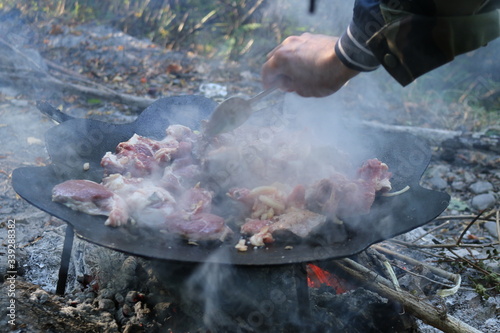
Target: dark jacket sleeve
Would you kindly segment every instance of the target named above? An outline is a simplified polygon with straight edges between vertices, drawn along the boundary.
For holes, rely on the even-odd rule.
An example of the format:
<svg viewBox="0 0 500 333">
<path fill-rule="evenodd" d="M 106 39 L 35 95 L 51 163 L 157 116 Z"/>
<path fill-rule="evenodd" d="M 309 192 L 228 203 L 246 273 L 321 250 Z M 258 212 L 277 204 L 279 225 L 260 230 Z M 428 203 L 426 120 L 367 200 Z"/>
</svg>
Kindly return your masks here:
<svg viewBox="0 0 500 333">
<path fill-rule="evenodd" d="M 335 48 L 336 53 L 340 60 L 349 68 L 360 71 L 371 71 L 377 69 L 380 64 L 368 46 L 367 42 L 371 36 L 383 26 L 384 22 L 379 6 L 379 0 L 356 0 L 353 11 L 353 18 L 347 29 L 337 42 Z"/>
<path fill-rule="evenodd" d="M 371 53 L 370 65 L 375 61 L 379 63 L 403 86 L 409 84 L 418 77 L 454 59 L 455 56 L 478 48 L 497 38 L 500 33 L 500 12 L 499 8 L 500 0 L 439 0 L 401 1 L 387 0 L 373 1 L 356 1 L 353 18 L 351 25 L 358 27 L 373 26 L 373 17 L 382 18 L 382 23 L 378 29 L 368 36 L 364 45 Z M 367 70 L 359 66 L 355 68 L 348 60 L 361 58 L 347 55 L 339 57 L 347 67 L 359 70 Z M 354 53 L 354 47 L 347 48 L 343 45 L 345 33 L 337 44 L 336 49 L 342 55 L 342 49 L 347 49 Z M 378 13 L 370 16 L 362 15 L 366 13 L 374 13 L 378 8 Z"/>
</svg>

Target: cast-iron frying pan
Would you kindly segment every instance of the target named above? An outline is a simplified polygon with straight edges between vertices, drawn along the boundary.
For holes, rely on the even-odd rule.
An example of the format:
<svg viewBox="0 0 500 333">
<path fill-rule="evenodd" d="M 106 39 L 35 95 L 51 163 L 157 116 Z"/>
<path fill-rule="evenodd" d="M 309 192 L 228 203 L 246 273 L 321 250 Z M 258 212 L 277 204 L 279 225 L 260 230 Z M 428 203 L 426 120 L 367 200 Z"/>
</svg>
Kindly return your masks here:
<svg viewBox="0 0 500 333">
<path fill-rule="evenodd" d="M 13 187 L 19 195 L 36 207 L 71 224 L 78 236 L 93 243 L 126 253 L 149 258 L 189 262 L 207 262 L 242 265 L 271 265 L 307 262 L 345 257 L 360 252 L 372 244 L 409 231 L 434 219 L 447 207 L 450 198 L 448 194 L 421 188 L 419 181 L 430 160 L 430 150 L 424 142 L 411 135 L 403 134 L 380 135 L 377 131 L 367 130 L 363 131 L 366 158 L 376 157 L 388 164 L 393 174 L 391 181 L 396 190 L 409 184 L 410 190 L 398 196 L 377 198 L 369 214 L 346 220 L 347 228 L 335 226 L 318 238 L 295 245 L 290 250 L 279 244 L 268 248 L 239 252 L 233 249 L 238 237 L 229 242 L 210 246 L 194 246 L 180 240 L 173 240 L 144 230 L 108 227 L 104 225 L 105 217 L 88 215 L 68 208 L 51 200 L 51 191 L 55 185 L 69 179 L 89 179 L 99 182 L 104 174 L 99 162 L 106 151 L 113 151 L 118 143 L 129 139 L 135 133 L 157 139 L 163 138 L 165 128 L 170 124 L 180 124 L 195 128 L 199 126 L 200 120 L 207 118 L 216 106 L 215 102 L 201 96 L 179 96 L 160 99 L 143 111 L 136 121 L 126 124 L 113 124 L 87 119 L 68 119 L 46 133 L 46 144 L 52 163 L 44 167 L 22 167 L 13 171 Z M 83 171 L 83 163 L 90 163 L 90 171 Z M 348 130 L 343 138 L 348 141 Z"/>
</svg>

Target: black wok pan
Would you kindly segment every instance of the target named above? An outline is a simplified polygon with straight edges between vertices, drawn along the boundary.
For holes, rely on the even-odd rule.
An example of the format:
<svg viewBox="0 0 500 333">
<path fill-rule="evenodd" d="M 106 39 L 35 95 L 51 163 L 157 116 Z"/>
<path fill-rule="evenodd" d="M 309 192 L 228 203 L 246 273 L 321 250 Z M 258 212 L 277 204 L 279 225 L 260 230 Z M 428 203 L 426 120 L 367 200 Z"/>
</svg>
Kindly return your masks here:
<svg viewBox="0 0 500 333">
<path fill-rule="evenodd" d="M 170 124 L 180 124 L 195 128 L 199 125 L 201 119 L 206 119 L 217 105 L 212 101 L 200 96 L 177 96 L 158 100 L 149 107 L 132 123 L 118 125 L 87 119 L 70 119 L 61 115 L 64 121 L 46 134 L 46 144 L 52 163 L 45 167 L 24 167 L 16 169 L 13 174 L 13 187 L 19 195 L 36 207 L 71 224 L 78 236 L 93 243 L 130 254 L 151 258 L 190 262 L 207 262 L 242 265 L 271 265 L 297 263 L 346 257 L 360 252 L 372 244 L 406 232 L 423 225 L 435 218 L 447 207 L 450 198 L 448 194 L 421 188 L 419 181 L 430 160 L 430 150 L 424 142 L 411 135 L 403 134 L 392 134 L 383 138 L 375 131 L 365 130 L 362 135 L 366 136 L 364 153 L 366 158 L 376 157 L 388 164 L 393 174 L 391 181 L 396 190 L 409 184 L 410 190 L 398 196 L 377 198 L 369 214 L 350 219 L 345 221 L 346 228 L 334 227 L 322 237 L 295 245 L 290 249 L 277 245 L 262 249 L 239 252 L 233 249 L 238 237 L 227 243 L 208 246 L 192 246 L 183 241 L 172 240 L 129 228 L 113 228 L 104 226 L 105 217 L 89 215 L 72 210 L 51 200 L 52 187 L 68 179 L 89 179 L 99 182 L 104 174 L 99 162 L 106 151 L 113 151 L 118 143 L 129 139 L 135 133 L 157 139 L 164 137 L 164 129 Z M 90 163 L 90 170 L 83 171 L 83 163 Z M 347 133 L 343 138 L 348 141 Z"/>
</svg>

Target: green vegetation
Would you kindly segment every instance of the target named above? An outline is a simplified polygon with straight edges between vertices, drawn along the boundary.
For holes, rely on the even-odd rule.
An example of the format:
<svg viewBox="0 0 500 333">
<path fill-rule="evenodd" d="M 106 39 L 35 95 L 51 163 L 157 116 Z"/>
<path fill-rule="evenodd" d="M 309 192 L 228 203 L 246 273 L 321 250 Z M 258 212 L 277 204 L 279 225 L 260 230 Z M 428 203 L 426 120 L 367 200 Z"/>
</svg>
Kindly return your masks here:
<svg viewBox="0 0 500 333">
<path fill-rule="evenodd" d="M 500 126 L 500 63 L 494 60 L 500 47 L 498 39 L 490 45 L 457 57 L 454 61 L 423 76 L 407 88 L 405 98 L 407 111 L 432 120 L 432 126 L 457 130 L 467 129 L 477 131 Z M 423 119 L 420 123 L 426 123 Z"/>
</svg>

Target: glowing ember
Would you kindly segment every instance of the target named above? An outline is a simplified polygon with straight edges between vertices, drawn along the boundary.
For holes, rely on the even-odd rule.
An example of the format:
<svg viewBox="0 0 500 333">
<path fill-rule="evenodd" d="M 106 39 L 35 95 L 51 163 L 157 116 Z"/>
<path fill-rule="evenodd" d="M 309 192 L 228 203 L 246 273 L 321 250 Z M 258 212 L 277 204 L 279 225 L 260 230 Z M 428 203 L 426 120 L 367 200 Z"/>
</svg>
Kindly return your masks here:
<svg viewBox="0 0 500 333">
<path fill-rule="evenodd" d="M 307 275 L 308 287 L 313 288 L 318 288 L 324 285 L 328 286 L 334 289 L 337 294 L 341 294 L 346 292 L 351 289 L 352 289 L 349 283 L 345 280 L 313 264 L 307 264 Z"/>
</svg>

